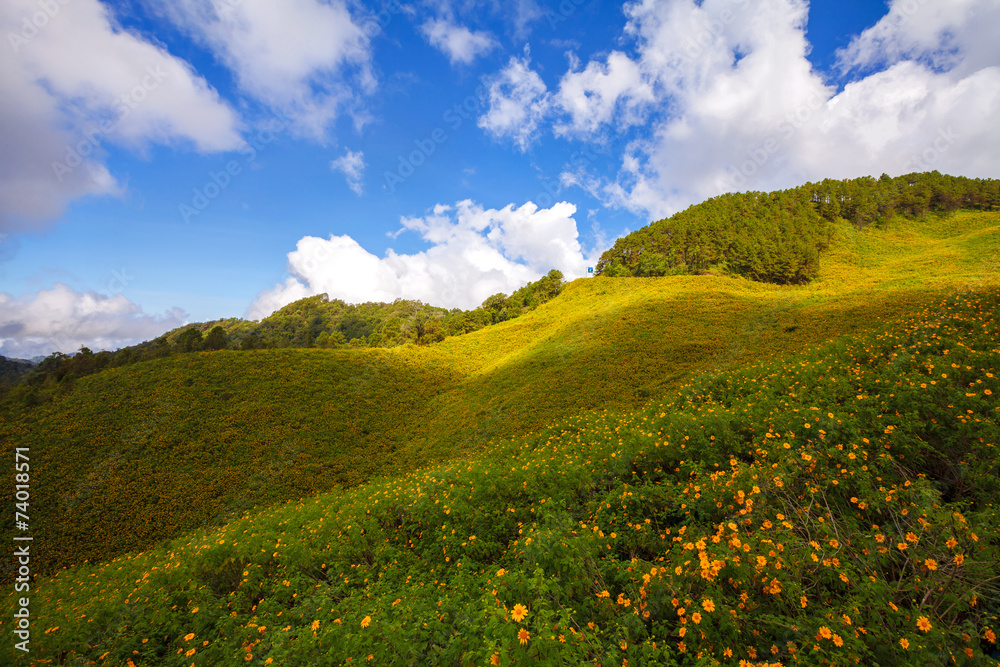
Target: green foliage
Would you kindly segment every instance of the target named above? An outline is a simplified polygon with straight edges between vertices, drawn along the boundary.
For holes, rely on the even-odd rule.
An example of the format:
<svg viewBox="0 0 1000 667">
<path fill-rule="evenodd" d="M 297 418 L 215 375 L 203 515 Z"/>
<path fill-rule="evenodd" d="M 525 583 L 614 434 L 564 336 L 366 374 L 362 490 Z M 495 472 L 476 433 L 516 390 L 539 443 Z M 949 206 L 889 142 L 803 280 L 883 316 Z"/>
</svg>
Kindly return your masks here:
<svg viewBox="0 0 1000 667">
<path fill-rule="evenodd" d="M 997 428 L 1000 214 L 960 212 L 946 219 L 900 221 L 884 229 L 834 222 L 821 273 L 808 285 L 778 286 L 721 276 L 578 280 L 562 288 L 559 298 L 471 335 L 453 335 L 438 344 L 369 349 L 373 337 L 394 335 L 394 322 L 340 344 L 352 349 L 267 349 L 174 354 L 166 337 L 147 346 L 159 358 L 119 365 L 115 356 L 89 352 L 46 360 L 43 385 L 20 383 L 0 408 L 0 454 L 13 461 L 13 446 L 30 449 L 32 481 L 32 658 L 39 664 L 191 665 L 280 664 L 488 664 L 493 656 L 505 664 L 833 664 L 983 664 L 994 648 L 998 602 Z M 10 587 L 0 607 L 0 625 L 11 622 L 15 595 Z M 0 500 L 12 506 L 15 480 L 0 479 Z M 49 397 L 32 407 L 12 394 L 29 390 Z M 487 312 L 477 308 L 455 321 L 473 327 Z M 0 646 L 0 664 L 13 661 L 9 643 Z"/>
<path fill-rule="evenodd" d="M 15 359 L 9 359 L 0 355 L 0 386 L 13 384 L 17 382 L 32 371 L 34 365 L 29 362 Z"/>
<path fill-rule="evenodd" d="M 33 658 L 63 664 L 175 665 L 314 664 L 464 665 L 469 664 L 611 665 L 939 664 L 980 665 L 996 650 L 1000 532 L 998 473 L 1000 365 L 1000 289 L 982 286 L 955 292 L 902 319 L 881 321 L 869 334 L 841 337 L 794 355 L 698 376 L 638 411 L 588 410 L 539 431 L 496 441 L 470 458 L 245 515 L 234 522 L 98 565 L 81 565 L 32 584 Z M 0 619 L 12 618 L 14 594 L 3 601 Z"/>
<path fill-rule="evenodd" d="M 216 350 L 226 349 L 227 345 L 227 335 L 222 326 L 217 325 L 210 330 L 203 343 L 202 348 L 209 351 Z"/>
<path fill-rule="evenodd" d="M 933 172 L 910 174 L 893 179 L 885 175 L 878 180 L 868 177 L 840 181 L 828 180 L 770 194 L 755 192 L 722 195 L 691 207 L 671 217 L 653 223 L 616 241 L 614 247 L 602 254 L 595 273 L 607 276 L 661 276 L 676 273 L 705 273 L 715 267 L 752 280 L 780 284 L 803 284 L 818 276 L 820 253 L 828 247 L 833 230 L 830 223 L 845 219 L 861 230 L 869 226 L 884 227 L 897 214 L 916 220 L 932 213 L 945 216 L 961 209 L 981 211 L 1000 210 L 1000 181 L 946 176 Z"/>
</svg>

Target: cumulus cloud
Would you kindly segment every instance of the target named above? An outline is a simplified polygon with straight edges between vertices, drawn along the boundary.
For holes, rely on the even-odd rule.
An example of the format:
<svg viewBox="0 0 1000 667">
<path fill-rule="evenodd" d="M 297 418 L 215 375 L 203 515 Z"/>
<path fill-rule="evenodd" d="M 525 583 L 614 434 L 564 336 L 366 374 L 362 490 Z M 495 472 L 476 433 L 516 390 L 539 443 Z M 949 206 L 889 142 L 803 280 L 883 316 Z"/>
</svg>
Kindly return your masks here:
<svg viewBox="0 0 1000 667">
<path fill-rule="evenodd" d="M 919 1 L 915 0 L 901 1 L 897 0 L 891 3 L 888 13 L 876 25 L 866 30 L 840 53 L 840 63 L 843 70 L 891 65 L 904 60 L 914 60 L 938 69 L 946 69 L 956 76 L 966 76 L 986 67 L 992 67 L 1000 64 L 1000 42 L 996 38 L 996 28 L 1000 13 L 998 3 L 979 0 Z"/>
<path fill-rule="evenodd" d="M 20 298 L 0 292 L 0 355 L 18 358 L 30 358 L 55 352 L 72 353 L 85 346 L 93 350 L 116 349 L 154 338 L 185 323 L 186 316 L 180 309 L 174 309 L 159 316 L 146 315 L 140 307 L 120 294 L 110 295 L 93 292 L 79 292 L 63 284 L 56 284 L 52 289 L 41 291 L 34 295 Z"/>
<path fill-rule="evenodd" d="M 494 137 L 512 140 L 522 151 L 526 151 L 536 138 L 540 124 L 548 114 L 551 106 L 551 95 L 541 77 L 530 68 L 530 60 L 527 55 L 523 58 L 512 57 L 507 66 L 490 82 L 489 89 L 488 110 L 478 119 L 478 125 Z"/>
<path fill-rule="evenodd" d="M 557 133 L 568 133 L 579 132 L 592 133 L 602 125 L 608 123 L 617 109 L 624 121 L 623 125 L 633 125 L 641 120 L 640 109 L 654 101 L 655 97 L 650 84 L 643 80 L 639 65 L 622 52 L 613 51 L 604 63 L 592 61 L 580 72 L 569 71 L 561 80 L 557 100 L 561 109 L 570 116 L 570 122 L 556 126 Z"/>
<path fill-rule="evenodd" d="M 208 46 L 234 74 L 241 89 L 262 103 L 295 119 L 294 129 L 305 136 L 322 140 L 330 123 L 361 93 L 371 92 L 375 85 L 370 62 L 370 42 L 362 27 L 350 13 L 344 0 L 287 0 L 278 4 L 267 0 L 242 0 L 238 2 L 215 2 L 211 0 L 180 0 L 156 6 L 175 23 Z"/>
<path fill-rule="evenodd" d="M 593 59 L 581 69 L 576 61 L 562 78 L 556 95 L 550 95 L 526 62 L 513 61 L 499 78 L 491 114 L 479 123 L 493 135 L 511 137 L 522 150 L 539 135 L 546 120 L 557 134 L 595 142 L 636 123 L 615 178 L 577 169 L 563 174 L 563 182 L 577 184 L 608 203 L 658 218 L 726 191 L 778 189 L 812 180 L 933 170 L 968 176 L 994 176 L 1000 168 L 1000 136 L 994 119 L 1000 116 L 1000 43 L 991 32 L 1000 22 L 1000 4 L 993 0 L 892 0 L 884 19 L 858 36 L 838 56 L 846 82 L 840 90 L 810 65 L 807 35 L 808 3 L 801 0 L 636 0 L 625 5 L 627 23 L 622 35 L 623 48 Z"/>
<path fill-rule="evenodd" d="M 352 237 L 331 235 L 329 239 L 305 236 L 288 256 L 288 279 L 261 293 L 248 310 L 248 317 L 258 319 L 300 298 L 323 293 L 353 303 L 372 301 L 390 302 L 398 298 L 415 299 L 438 306 L 472 309 L 497 292 L 509 293 L 555 268 L 571 279 L 586 275 L 587 265 L 593 265 L 596 253 L 586 254 L 579 244 L 574 205 L 563 201 L 543 210 L 529 202 L 517 208 L 512 204 L 502 209 L 486 209 L 466 199 L 453 207 L 439 204 L 425 216 L 401 218 L 402 231 L 414 232 L 431 245 L 427 250 L 412 254 L 399 254 L 390 249 L 382 259 L 364 249 Z"/>
<path fill-rule="evenodd" d="M 362 181 L 366 164 L 364 160 L 364 155 L 362 151 L 353 152 L 348 149 L 344 155 L 332 161 L 330 165 L 331 169 L 343 173 L 350 189 L 360 196 L 363 192 L 363 185 Z"/>
<path fill-rule="evenodd" d="M 0 165 L 0 230 L 24 232 L 60 215 L 69 202 L 81 196 L 118 193 L 119 185 L 102 162 L 103 148 L 109 142 L 140 149 L 149 144 L 181 141 L 204 153 L 232 149 L 240 143 L 237 115 L 187 64 L 153 44 L 118 27 L 106 6 L 96 0 L 75 0 L 71 3 L 53 3 L 47 9 L 32 0 L 11 0 L 0 5 L 0 34 L 5 35 L 11 52 L 0 59 L 0 145 L 4 145 L 4 159 Z"/>
<path fill-rule="evenodd" d="M 497 46 L 497 42 L 490 33 L 483 31 L 473 31 L 463 26 L 458 25 L 446 19 L 430 19 L 421 26 L 421 30 L 431 45 L 438 49 L 448 56 L 452 64 L 460 63 L 469 64 L 477 57 L 487 53 Z"/>
</svg>

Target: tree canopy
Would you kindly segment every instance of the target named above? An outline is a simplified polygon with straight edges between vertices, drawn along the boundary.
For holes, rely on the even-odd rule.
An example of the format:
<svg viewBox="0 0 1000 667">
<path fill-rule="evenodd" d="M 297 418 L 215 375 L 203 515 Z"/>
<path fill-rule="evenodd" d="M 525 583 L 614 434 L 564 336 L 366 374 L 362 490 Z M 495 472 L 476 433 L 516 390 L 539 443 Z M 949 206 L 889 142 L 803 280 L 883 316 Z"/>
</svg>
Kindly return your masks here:
<svg viewBox="0 0 1000 667">
<path fill-rule="evenodd" d="M 860 228 L 885 225 L 895 214 L 917 219 L 930 214 L 946 215 L 960 209 L 1000 210 L 1000 181 L 947 176 L 932 172 L 910 174 L 892 179 L 888 176 L 824 181 L 772 193 L 753 192 L 724 194 L 693 206 L 666 219 L 660 220 L 617 240 L 613 247 L 603 254 L 594 273 L 609 276 L 661 276 L 670 274 L 701 273 L 714 270 L 764 282 L 793 285 L 810 281 L 818 274 L 821 253 L 828 247 L 834 221 L 845 220 Z"/>
</svg>

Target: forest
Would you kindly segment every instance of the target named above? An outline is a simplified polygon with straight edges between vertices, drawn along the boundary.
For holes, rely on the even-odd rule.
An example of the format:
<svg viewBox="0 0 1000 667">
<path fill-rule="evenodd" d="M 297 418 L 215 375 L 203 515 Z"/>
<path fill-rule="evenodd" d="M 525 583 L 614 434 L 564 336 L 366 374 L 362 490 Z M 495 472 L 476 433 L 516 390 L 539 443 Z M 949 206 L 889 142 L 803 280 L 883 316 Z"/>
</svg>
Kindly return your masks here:
<svg viewBox="0 0 1000 667">
<path fill-rule="evenodd" d="M 802 284 L 817 277 L 822 252 L 829 247 L 833 221 L 844 219 L 860 229 L 885 226 L 896 215 L 915 220 L 931 214 L 946 215 L 959 210 L 989 211 L 1000 210 L 1000 180 L 946 176 L 934 172 L 909 174 L 892 179 L 887 175 L 810 183 L 791 189 L 769 193 L 753 192 L 725 194 L 693 206 L 669 218 L 657 221 L 619 239 L 601 258 L 594 273 L 613 277 L 716 273 L 742 276 L 752 280 L 780 284 Z"/>
<path fill-rule="evenodd" d="M 508 295 L 500 293 L 489 296 L 479 308 L 468 310 L 439 308 L 413 300 L 398 299 L 392 303 L 349 304 L 324 294 L 305 298 L 289 304 L 259 321 L 234 318 L 187 325 L 166 333 L 154 340 L 112 351 L 94 352 L 85 346 L 73 355 L 54 352 L 36 365 L 0 357 L 0 401 L 9 400 L 34 406 L 70 389 L 74 380 L 103 370 L 192 352 L 224 350 L 250 350 L 288 348 L 319 348 L 332 349 L 389 348 L 408 344 L 425 345 L 439 342 L 450 336 L 462 335 L 520 316 L 557 296 L 564 287 L 563 273 L 553 269 L 548 274 Z"/>
</svg>

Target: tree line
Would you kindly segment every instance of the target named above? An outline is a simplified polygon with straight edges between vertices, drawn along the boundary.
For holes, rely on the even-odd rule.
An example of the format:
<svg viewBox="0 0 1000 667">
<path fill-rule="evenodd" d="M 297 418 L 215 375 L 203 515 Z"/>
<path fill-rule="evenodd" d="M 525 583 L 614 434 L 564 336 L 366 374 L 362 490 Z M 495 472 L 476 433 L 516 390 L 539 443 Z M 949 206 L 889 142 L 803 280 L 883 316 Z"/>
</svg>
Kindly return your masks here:
<svg viewBox="0 0 1000 667">
<path fill-rule="evenodd" d="M 594 273 L 607 276 L 657 276 L 714 272 L 741 276 L 757 281 L 781 284 L 800 284 L 812 280 L 818 273 L 821 253 L 829 246 L 834 222 L 846 221 L 861 229 L 871 226 L 882 227 L 897 215 L 916 220 L 931 214 L 946 215 L 962 209 L 984 211 L 1000 210 L 1000 180 L 946 176 L 936 172 L 910 174 L 894 178 L 887 176 L 823 181 L 772 193 L 750 192 L 725 194 L 693 206 L 666 219 L 660 220 L 619 239 L 599 260 Z"/>
<path fill-rule="evenodd" d="M 507 295 L 503 293 L 493 294 L 477 308 L 469 310 L 439 308 L 414 300 L 398 299 L 392 303 L 349 304 L 324 294 L 305 298 L 289 304 L 260 321 L 233 318 L 183 326 L 152 340 L 118 350 L 94 352 L 85 346 L 74 354 L 53 353 L 36 365 L 0 358 L 0 396 L 34 405 L 70 389 L 75 379 L 110 368 L 176 355 L 202 351 L 289 348 L 360 348 L 434 344 L 451 336 L 462 335 L 518 316 L 557 296 L 564 287 L 563 273 L 553 269 L 545 276 Z"/>
</svg>

